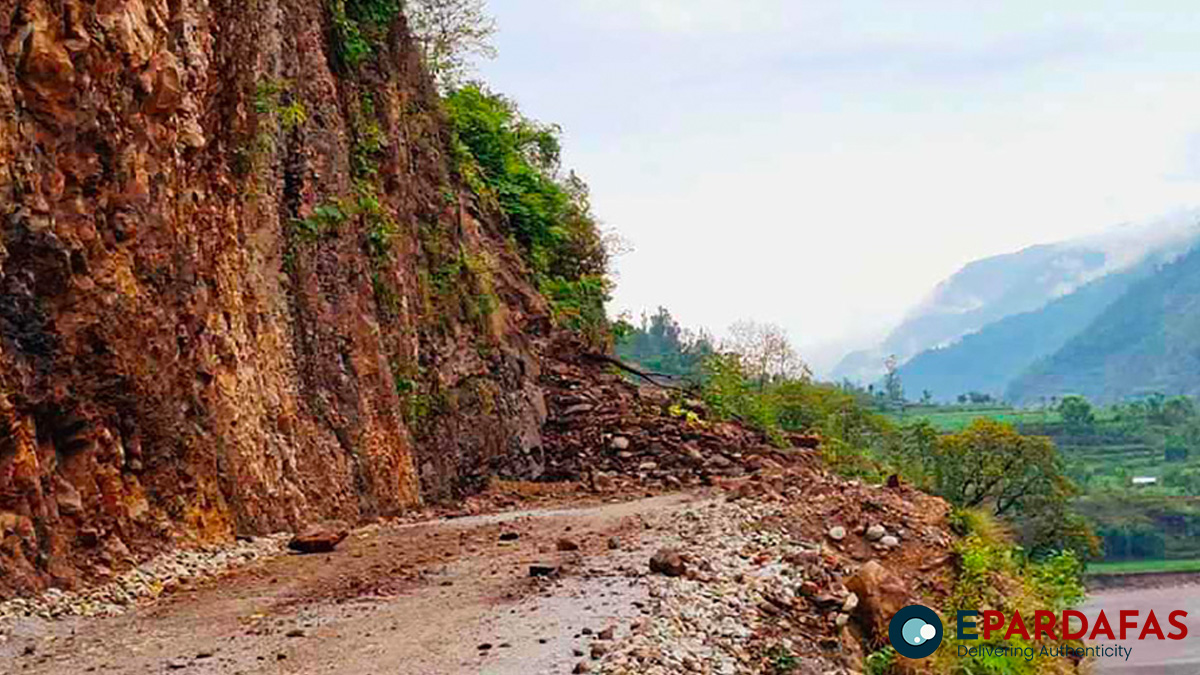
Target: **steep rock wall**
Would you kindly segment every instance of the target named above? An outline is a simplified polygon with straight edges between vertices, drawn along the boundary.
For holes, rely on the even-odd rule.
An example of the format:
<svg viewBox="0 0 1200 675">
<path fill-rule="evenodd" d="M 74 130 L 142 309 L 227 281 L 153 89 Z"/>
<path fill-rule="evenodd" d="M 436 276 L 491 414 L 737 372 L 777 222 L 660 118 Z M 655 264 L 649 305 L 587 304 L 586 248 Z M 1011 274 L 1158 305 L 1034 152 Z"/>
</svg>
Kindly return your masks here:
<svg viewBox="0 0 1200 675">
<path fill-rule="evenodd" d="M 534 341 L 548 330 L 547 313 L 495 214 L 484 212 L 460 190 L 449 162 L 450 142 L 431 86 L 399 18 L 365 64 L 352 70 L 338 65 L 327 6 L 304 0 L 0 0 L 0 512 L 0 596 L 104 575 L 137 557 L 180 540 L 211 540 L 292 527 L 327 517 L 358 521 L 468 490 L 496 461 L 536 476 L 540 426 L 545 417 Z"/>
</svg>

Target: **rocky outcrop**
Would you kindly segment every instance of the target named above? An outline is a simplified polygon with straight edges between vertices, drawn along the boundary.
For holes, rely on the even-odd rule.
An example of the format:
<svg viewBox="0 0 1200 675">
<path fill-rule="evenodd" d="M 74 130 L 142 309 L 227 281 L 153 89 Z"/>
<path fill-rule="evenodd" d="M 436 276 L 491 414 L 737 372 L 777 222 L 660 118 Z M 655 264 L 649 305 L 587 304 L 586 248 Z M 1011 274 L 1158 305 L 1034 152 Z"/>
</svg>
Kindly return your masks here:
<svg viewBox="0 0 1200 675">
<path fill-rule="evenodd" d="M 0 475 L 0 596 L 106 576 L 135 558 L 178 541 L 208 541 L 337 519 L 356 522 L 473 488 L 498 457 L 521 456 L 524 474 L 539 472 L 540 427 L 546 415 L 535 340 L 548 329 L 547 314 L 498 218 L 459 189 L 435 95 L 399 18 L 377 45 L 371 59 L 353 72 L 339 66 L 325 4 L 295 0 L 0 0 Z"/>
</svg>

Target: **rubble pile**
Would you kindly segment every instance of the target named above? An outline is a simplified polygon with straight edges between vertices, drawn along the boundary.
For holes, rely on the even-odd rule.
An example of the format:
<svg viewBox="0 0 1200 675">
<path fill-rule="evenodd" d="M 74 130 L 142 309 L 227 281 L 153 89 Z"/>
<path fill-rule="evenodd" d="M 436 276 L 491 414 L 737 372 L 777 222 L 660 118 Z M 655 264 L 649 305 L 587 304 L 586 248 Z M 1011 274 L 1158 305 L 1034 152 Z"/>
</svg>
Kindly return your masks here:
<svg viewBox="0 0 1200 675">
<path fill-rule="evenodd" d="M 289 536 L 283 533 L 270 536 L 242 539 L 227 545 L 180 549 L 161 555 L 134 567 L 105 583 L 76 591 L 68 591 L 52 588 L 40 596 L 29 598 L 15 598 L 0 602 L 0 620 L 21 617 L 36 617 L 49 620 L 72 616 L 116 616 L 136 606 L 138 602 L 185 589 L 207 579 L 215 578 L 246 564 L 271 558 L 282 553 Z"/>
<path fill-rule="evenodd" d="M 812 451 L 820 442 L 814 436 L 792 435 L 786 439 L 793 448 L 783 449 L 772 446 L 763 434 L 736 423 L 710 420 L 704 404 L 681 389 L 646 384 L 636 385 L 610 362 L 589 354 L 585 348 L 573 343 L 557 346 L 556 357 L 545 361 L 540 383 L 547 396 L 548 419 L 543 431 L 544 471 L 541 480 L 585 481 L 601 493 L 631 485 L 667 488 L 712 484 L 716 479 L 741 477 L 761 470 L 816 462 Z"/>
<path fill-rule="evenodd" d="M 862 672 L 867 654 L 885 643 L 880 621 L 896 609 L 920 598 L 944 596 L 948 590 L 952 539 L 946 527 L 945 503 L 904 488 L 888 488 L 844 480 L 819 470 L 795 469 L 765 473 L 727 486 L 728 498 L 682 514 L 658 528 L 672 555 L 681 559 L 685 572 L 675 577 L 663 572 L 661 551 L 649 563 L 650 606 L 645 608 L 646 618 L 632 625 L 579 671 L 617 674 L 782 672 Z M 886 537 L 897 539 L 893 546 L 880 543 Z"/>
</svg>

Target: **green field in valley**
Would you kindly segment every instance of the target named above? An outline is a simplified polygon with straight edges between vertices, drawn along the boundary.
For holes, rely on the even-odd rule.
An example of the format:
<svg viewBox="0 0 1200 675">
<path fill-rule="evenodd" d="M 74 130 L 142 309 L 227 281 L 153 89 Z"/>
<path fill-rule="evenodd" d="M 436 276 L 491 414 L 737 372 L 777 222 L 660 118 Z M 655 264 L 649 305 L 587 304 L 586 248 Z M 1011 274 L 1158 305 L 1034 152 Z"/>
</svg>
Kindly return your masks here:
<svg viewBox="0 0 1200 675">
<path fill-rule="evenodd" d="M 1010 423 L 1018 426 L 1022 424 L 1049 424 L 1061 422 L 1061 417 L 1057 411 L 1028 409 L 1018 409 L 1007 406 L 911 406 L 900 412 L 892 412 L 887 415 L 894 422 L 900 424 L 910 424 L 923 420 L 928 422 L 937 430 L 943 432 L 954 432 L 962 430 L 974 420 L 980 418 L 989 418 Z"/>
<path fill-rule="evenodd" d="M 1106 561 L 1090 563 L 1089 574 L 1119 574 L 1200 571 L 1200 469 L 1200 415 L 1190 403 L 1163 397 L 1140 402 L 1090 408 L 1089 418 L 1083 424 L 1067 425 L 1058 409 L 1021 409 L 1001 404 L 911 405 L 886 413 L 893 422 L 906 426 L 923 420 L 942 433 L 958 433 L 977 419 L 986 418 L 1009 423 L 1024 433 L 1049 436 L 1061 453 L 1066 475 L 1072 479 L 1080 492 L 1073 502 L 1074 509 L 1088 520 L 1101 540 Z M 1145 479 L 1145 484 L 1134 483 L 1135 478 Z"/>
<path fill-rule="evenodd" d="M 1175 572 L 1200 572 L 1200 559 L 1174 560 L 1161 560 L 1145 559 L 1141 560 L 1115 561 L 1109 562 L 1093 562 L 1088 564 L 1086 573 L 1094 575 L 1108 575 Z"/>
</svg>

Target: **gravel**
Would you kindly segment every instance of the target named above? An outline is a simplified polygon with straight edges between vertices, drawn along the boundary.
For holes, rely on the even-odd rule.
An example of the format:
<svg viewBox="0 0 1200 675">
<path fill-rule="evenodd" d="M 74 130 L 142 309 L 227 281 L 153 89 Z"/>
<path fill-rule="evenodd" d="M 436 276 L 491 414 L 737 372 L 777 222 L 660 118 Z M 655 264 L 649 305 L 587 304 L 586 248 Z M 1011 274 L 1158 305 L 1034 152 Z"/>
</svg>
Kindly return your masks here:
<svg viewBox="0 0 1200 675">
<path fill-rule="evenodd" d="M 156 557 L 121 574 L 109 583 L 79 591 L 48 590 L 39 597 L 11 599 L 0 603 L 0 620 L 25 617 L 34 617 L 51 620 L 75 616 L 91 617 L 120 615 L 142 600 L 152 599 L 193 582 L 218 576 L 235 567 L 282 554 L 291 534 L 277 534 L 249 540 L 239 540 L 227 546 L 217 546 L 175 551 Z"/>
<path fill-rule="evenodd" d="M 810 559 L 821 550 L 821 544 L 751 527 L 765 517 L 783 513 L 780 505 L 742 501 L 715 503 L 708 508 L 684 513 L 659 528 L 660 541 L 675 548 L 688 559 L 690 573 L 685 577 L 646 576 L 651 602 L 644 610 L 646 618 L 617 632 L 619 637 L 596 663 L 596 672 L 617 675 L 654 675 L 670 673 L 730 674 L 759 671 L 753 643 L 763 627 L 764 614 L 770 615 L 797 599 L 793 592 L 804 579 L 801 569 L 783 560 L 794 554 Z M 777 643 L 788 651 L 808 649 L 785 637 Z M 842 670 L 834 660 L 822 672 Z M 763 553 L 770 553 L 770 561 L 763 562 Z"/>
</svg>

